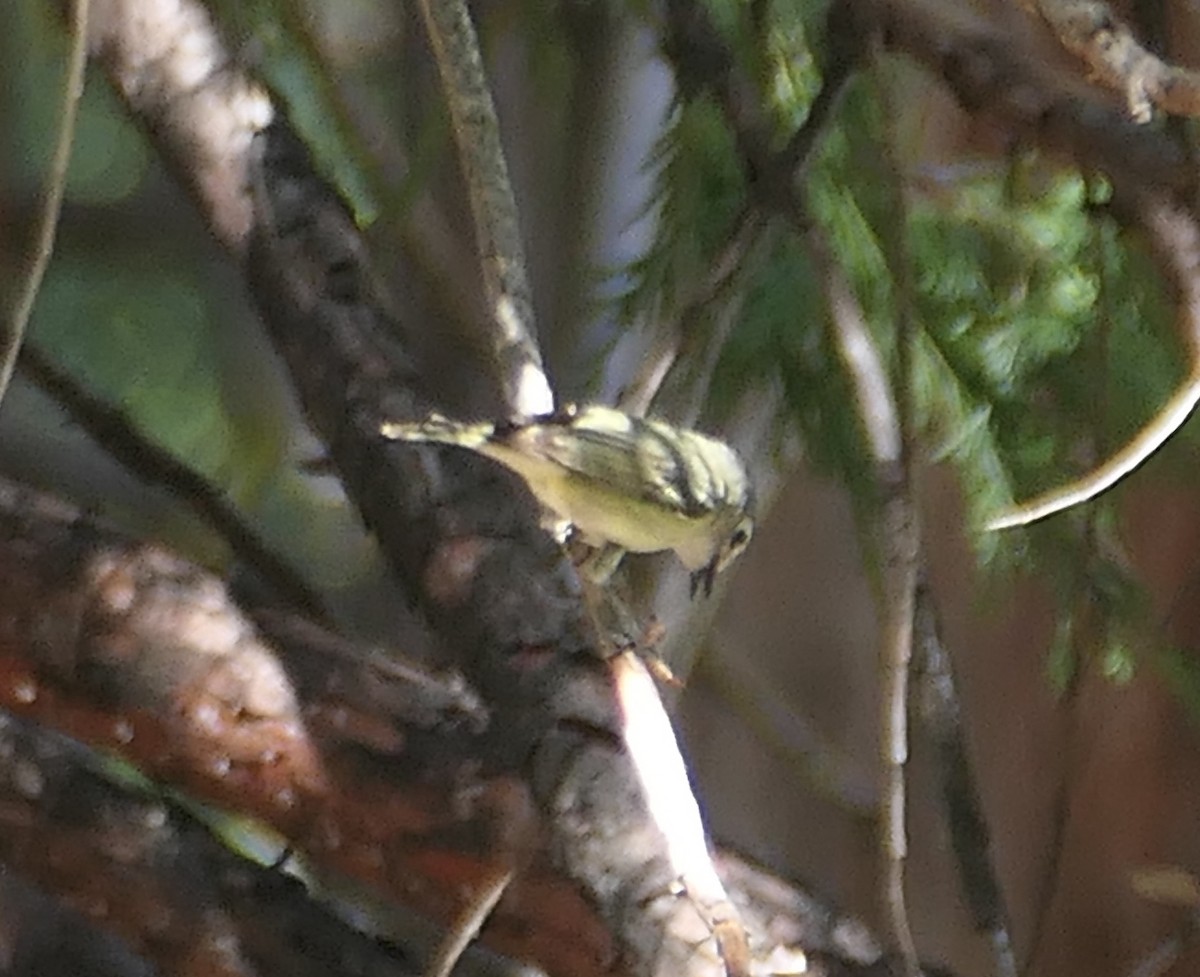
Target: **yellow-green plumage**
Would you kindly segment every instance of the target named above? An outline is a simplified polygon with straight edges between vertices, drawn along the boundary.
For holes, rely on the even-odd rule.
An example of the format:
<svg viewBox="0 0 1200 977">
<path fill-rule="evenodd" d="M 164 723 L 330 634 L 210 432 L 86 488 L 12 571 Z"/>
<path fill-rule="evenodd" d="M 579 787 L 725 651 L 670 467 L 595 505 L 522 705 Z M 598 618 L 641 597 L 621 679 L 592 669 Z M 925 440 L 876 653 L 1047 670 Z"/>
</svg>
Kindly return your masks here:
<svg viewBox="0 0 1200 977">
<path fill-rule="evenodd" d="M 705 575 L 705 585 L 746 546 L 752 529 L 750 482 L 740 458 L 725 443 L 690 430 L 678 429 L 657 421 L 632 417 L 611 408 L 592 406 L 533 420 L 526 424 L 458 423 L 436 415 L 418 423 L 388 423 L 381 430 L 389 439 L 454 445 L 470 449 L 495 460 L 522 476 L 542 504 L 570 523 L 592 544 L 612 543 L 632 552 L 674 550 L 688 569 Z"/>
</svg>

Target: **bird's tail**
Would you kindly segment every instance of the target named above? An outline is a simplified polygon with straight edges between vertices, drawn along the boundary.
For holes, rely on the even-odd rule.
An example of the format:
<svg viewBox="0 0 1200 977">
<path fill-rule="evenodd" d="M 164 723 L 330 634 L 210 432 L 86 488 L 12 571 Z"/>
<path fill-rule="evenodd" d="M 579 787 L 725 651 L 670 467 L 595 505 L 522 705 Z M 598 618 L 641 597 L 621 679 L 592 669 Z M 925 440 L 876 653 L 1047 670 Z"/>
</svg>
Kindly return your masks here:
<svg viewBox="0 0 1200 977">
<path fill-rule="evenodd" d="M 489 422 L 471 423 L 456 422 L 438 414 L 432 414 L 426 420 L 415 422 L 385 422 L 379 431 L 387 439 L 423 443 L 438 443 L 476 449 L 488 442 L 495 432 L 495 425 Z"/>
</svg>

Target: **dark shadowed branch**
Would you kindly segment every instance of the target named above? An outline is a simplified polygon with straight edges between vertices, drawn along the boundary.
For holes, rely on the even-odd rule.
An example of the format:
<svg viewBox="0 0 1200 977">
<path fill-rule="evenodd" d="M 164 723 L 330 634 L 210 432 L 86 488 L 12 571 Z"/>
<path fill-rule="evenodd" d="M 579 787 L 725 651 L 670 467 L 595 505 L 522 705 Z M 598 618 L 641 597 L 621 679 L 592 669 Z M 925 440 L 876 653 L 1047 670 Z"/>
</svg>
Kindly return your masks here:
<svg viewBox="0 0 1200 977">
<path fill-rule="evenodd" d="M 316 906 L 300 883 L 274 870 L 249 864 L 212 837 L 204 827 L 160 799 L 119 784 L 97 772 L 95 758 L 56 735 L 0 715 L 0 856 L 6 865 L 56 893 L 86 917 L 104 925 L 162 973 L 190 977 L 351 977 L 368 973 L 380 977 L 411 977 L 419 970 L 399 953 L 363 935 Z"/>
<path fill-rule="evenodd" d="M 209 525 L 270 592 L 296 609 L 316 617 L 323 616 L 323 600 L 294 568 L 269 547 L 222 490 L 140 432 L 125 412 L 90 392 L 37 346 L 29 343 L 21 351 L 21 368 L 27 377 L 65 410 L 73 422 L 119 463 L 145 483 L 165 488 Z"/>
</svg>

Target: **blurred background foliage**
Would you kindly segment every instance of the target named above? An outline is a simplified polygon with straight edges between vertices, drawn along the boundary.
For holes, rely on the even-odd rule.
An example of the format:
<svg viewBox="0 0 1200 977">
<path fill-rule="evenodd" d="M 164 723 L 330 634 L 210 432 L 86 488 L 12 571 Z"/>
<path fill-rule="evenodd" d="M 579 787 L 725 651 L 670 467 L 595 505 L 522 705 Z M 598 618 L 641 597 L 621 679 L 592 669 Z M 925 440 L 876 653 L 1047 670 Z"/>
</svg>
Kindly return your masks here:
<svg viewBox="0 0 1200 977">
<path fill-rule="evenodd" d="M 1147 603 L 1124 551 L 1115 507 L 1124 491 L 1027 531 L 985 536 L 973 528 L 1003 505 L 1074 477 L 1119 446 L 1158 409 L 1187 371 L 1169 293 L 1144 246 L 1108 214 L 1104 179 L 1064 169 L 1025 147 L 1004 153 L 949 135 L 962 121 L 951 102 L 926 103 L 934 82 L 901 58 L 883 58 L 855 77 L 820 139 L 802 190 L 808 219 L 821 229 L 895 381 L 899 308 L 914 310 L 912 384 L 921 467 L 937 473 L 952 464 L 964 509 L 958 527 L 984 563 L 1039 577 L 1054 596 L 1055 636 L 1039 651 L 1058 690 L 1071 685 L 1084 655 L 1104 674 L 1124 681 L 1147 654 L 1193 714 L 1200 714 L 1200 682 L 1192 659 L 1147 627 Z M 477 5 L 521 207 L 543 342 L 563 399 L 611 399 L 627 388 L 647 352 L 671 325 L 726 338 L 699 388 L 708 402 L 669 406 L 735 433 L 779 507 L 776 543 L 760 542 L 741 573 L 751 582 L 793 573 L 776 560 L 779 545 L 830 557 L 794 529 L 787 486 L 815 476 L 859 515 L 857 535 L 839 537 L 837 559 L 851 567 L 868 554 L 877 499 L 855 394 L 831 331 L 823 278 L 804 236 L 777 215 L 757 226 L 727 283 L 694 315 L 684 315 L 753 202 L 730 120 L 709 91 L 676 92 L 656 39 L 660 13 L 651 2 L 492 0 Z M 396 625 L 378 558 L 332 479 L 312 472 L 321 450 L 305 430 L 238 280 L 100 76 L 89 77 L 57 250 L 32 322 L 31 339 L 89 389 L 121 407 L 144 434 L 218 483 L 356 628 L 379 634 Z M 426 348 L 431 383 L 449 407 L 465 414 L 495 409 L 476 326 L 482 311 L 467 215 L 429 57 L 413 5 L 367 0 L 338 3 L 213 0 L 237 59 L 270 82 L 370 236 L 407 328 Z M 216 567 L 228 566 L 224 545 L 165 490 L 143 486 L 104 457 L 46 397 L 22 383 L 2 405 L 0 462 L 5 472 L 56 491 Z M 65 43 L 49 4 L 0 4 L 0 95 L 7 138 L 0 145 L 0 287 L 8 295 L 21 268 L 57 119 Z M 825 5 L 798 0 L 707 0 L 780 147 L 803 125 L 823 81 Z M 784 728 L 809 706 L 772 700 L 760 673 L 733 674 L 719 651 L 697 678 L 701 703 L 719 686 L 725 709 L 793 751 L 788 762 L 859 817 L 871 790 L 836 786 L 825 760 L 869 741 L 872 725 L 850 734 L 828 716 L 816 738 Z M 858 636 L 858 679 L 870 672 L 873 621 L 860 596 L 847 597 L 842 639 Z M 1183 481 L 1196 456 L 1192 428 L 1149 466 L 1155 479 Z M 803 680 L 820 689 L 856 679 L 841 662 Z M 782 844 L 760 836 L 744 844 L 783 861 Z M 735 815 L 716 801 L 718 827 L 736 834 Z M 983 580 L 970 599 L 996 591 Z"/>
<path fill-rule="evenodd" d="M 332 481 L 305 476 L 304 464 L 319 460 L 320 448 L 300 426 L 284 380 L 258 328 L 239 279 L 204 230 L 101 75 L 91 73 L 85 92 L 57 248 L 29 328 L 32 341 L 91 393 L 119 407 L 141 433 L 219 485 L 317 586 L 349 592 L 377 572 L 372 551 Z M 141 486 L 113 464 L 47 398 L 19 380 L 3 409 L 2 453 L 7 471 L 120 521 L 139 534 L 160 538 L 214 567 L 227 566 L 225 545 L 164 489 Z M 55 133 L 65 51 L 62 25 L 45 4 L 13 4 L 3 10 L 5 150 L 1 162 L 5 188 L 4 287 L 7 295 L 26 260 L 28 235 Z"/>
</svg>

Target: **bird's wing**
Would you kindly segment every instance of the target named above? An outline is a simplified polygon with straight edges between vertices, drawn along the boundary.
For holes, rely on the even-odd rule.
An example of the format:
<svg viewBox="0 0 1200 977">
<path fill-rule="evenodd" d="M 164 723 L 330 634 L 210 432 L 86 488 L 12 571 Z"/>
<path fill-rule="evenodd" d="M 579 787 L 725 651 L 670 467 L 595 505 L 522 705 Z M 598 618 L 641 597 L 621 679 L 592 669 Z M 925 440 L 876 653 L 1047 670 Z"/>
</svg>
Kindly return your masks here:
<svg viewBox="0 0 1200 977">
<path fill-rule="evenodd" d="M 681 452 L 679 440 L 659 424 L 625 416 L 602 416 L 597 423 L 590 423 L 586 414 L 568 427 L 562 424 L 546 423 L 523 428 L 519 435 L 527 448 L 578 476 L 610 489 L 617 494 L 628 495 L 655 506 L 666 507 L 686 515 L 701 515 L 710 508 L 693 495 L 694 479 L 690 475 L 687 461 Z"/>
</svg>

